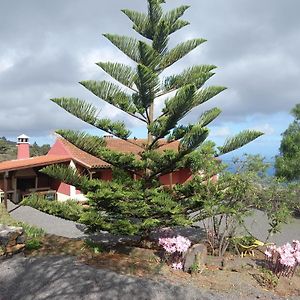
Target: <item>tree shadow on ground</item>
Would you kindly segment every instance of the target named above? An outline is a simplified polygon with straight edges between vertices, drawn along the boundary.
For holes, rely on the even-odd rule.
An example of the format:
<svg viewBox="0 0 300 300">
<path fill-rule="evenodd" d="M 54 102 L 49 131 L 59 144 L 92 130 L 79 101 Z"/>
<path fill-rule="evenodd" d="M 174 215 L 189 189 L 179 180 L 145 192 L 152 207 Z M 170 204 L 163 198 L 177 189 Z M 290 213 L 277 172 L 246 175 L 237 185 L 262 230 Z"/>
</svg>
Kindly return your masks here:
<svg viewBox="0 0 300 300">
<path fill-rule="evenodd" d="M 122 275 L 106 270 L 97 269 L 78 263 L 75 258 L 69 257 L 50 257 L 28 258 L 19 257 L 4 261 L 0 267 L 0 300 L 55 299 L 70 299 L 138 299 L 211 299 L 212 293 L 199 290 L 191 287 L 187 288 L 177 286 L 164 282 L 157 282 L 145 279 Z"/>
</svg>

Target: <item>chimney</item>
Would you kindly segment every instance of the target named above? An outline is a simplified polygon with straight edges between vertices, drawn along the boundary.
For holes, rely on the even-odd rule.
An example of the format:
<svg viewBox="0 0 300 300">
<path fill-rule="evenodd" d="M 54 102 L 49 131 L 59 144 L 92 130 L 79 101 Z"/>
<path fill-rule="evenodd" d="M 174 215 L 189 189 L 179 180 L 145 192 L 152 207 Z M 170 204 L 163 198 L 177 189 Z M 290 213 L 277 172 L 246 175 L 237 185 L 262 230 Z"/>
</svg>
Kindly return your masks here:
<svg viewBox="0 0 300 300">
<path fill-rule="evenodd" d="M 104 139 L 113 139 L 113 135 L 104 135 L 104 137 L 103 135 Z"/>
<path fill-rule="evenodd" d="M 29 149 L 30 148 L 29 141 L 29 137 L 23 134 L 17 138 L 17 149 L 18 147 L 17 154 L 17 159 L 26 159 L 30 158 L 30 154 Z"/>
</svg>

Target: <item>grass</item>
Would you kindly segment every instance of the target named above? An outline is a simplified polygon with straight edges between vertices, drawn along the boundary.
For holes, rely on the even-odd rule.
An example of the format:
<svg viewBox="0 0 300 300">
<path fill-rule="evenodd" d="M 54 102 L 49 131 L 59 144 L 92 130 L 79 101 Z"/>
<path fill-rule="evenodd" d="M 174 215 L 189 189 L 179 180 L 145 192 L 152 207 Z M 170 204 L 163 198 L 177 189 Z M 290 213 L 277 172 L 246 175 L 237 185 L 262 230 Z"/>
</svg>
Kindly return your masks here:
<svg viewBox="0 0 300 300">
<path fill-rule="evenodd" d="M 275 289 L 278 284 L 278 279 L 277 277 L 272 271 L 265 268 L 261 268 L 259 274 L 254 274 L 253 276 L 257 281 L 261 287 L 269 289 Z"/>
<path fill-rule="evenodd" d="M 22 222 L 15 221 L 9 214 L 5 208 L 3 204 L 0 204 L 0 224 L 11 226 L 13 226 L 22 227 L 24 230 L 26 238 L 26 249 L 36 249 L 40 248 L 42 243 L 41 241 L 45 234 L 45 232 L 43 229 L 32 226 Z"/>
<path fill-rule="evenodd" d="M 7 211 L 2 203 L 0 203 L 0 224 L 14 226 L 16 223 L 16 221 L 12 218 L 11 217 Z"/>
</svg>

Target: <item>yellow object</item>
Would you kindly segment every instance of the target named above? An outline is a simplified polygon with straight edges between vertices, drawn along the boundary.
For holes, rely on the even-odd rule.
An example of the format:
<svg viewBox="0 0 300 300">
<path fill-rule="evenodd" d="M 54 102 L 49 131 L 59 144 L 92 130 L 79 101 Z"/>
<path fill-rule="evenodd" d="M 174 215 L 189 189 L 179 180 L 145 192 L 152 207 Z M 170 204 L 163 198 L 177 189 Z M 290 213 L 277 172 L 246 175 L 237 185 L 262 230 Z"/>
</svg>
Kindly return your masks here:
<svg viewBox="0 0 300 300">
<path fill-rule="evenodd" d="M 244 245 L 241 243 L 237 242 L 238 249 L 242 257 L 246 256 L 247 254 L 250 255 L 254 256 L 254 250 L 259 247 L 265 245 L 264 243 L 258 240 L 254 240 L 253 244 L 251 245 Z"/>
</svg>

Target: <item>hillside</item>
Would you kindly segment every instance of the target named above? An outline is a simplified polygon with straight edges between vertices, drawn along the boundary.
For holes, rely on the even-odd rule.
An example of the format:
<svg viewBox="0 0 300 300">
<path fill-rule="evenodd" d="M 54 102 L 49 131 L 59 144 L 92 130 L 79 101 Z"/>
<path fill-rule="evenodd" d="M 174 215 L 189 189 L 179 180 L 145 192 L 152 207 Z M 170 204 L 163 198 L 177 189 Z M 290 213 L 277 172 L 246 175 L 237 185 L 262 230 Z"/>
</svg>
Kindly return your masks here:
<svg viewBox="0 0 300 300">
<path fill-rule="evenodd" d="M 2 161 L 16 159 L 17 155 L 17 143 L 9 140 L 4 137 L 0 137 L 0 161 Z M 30 155 L 33 156 L 46 155 L 49 150 L 51 145 L 45 144 L 41 146 L 40 146 L 36 143 L 34 143 L 34 144 L 30 146 Z"/>
</svg>

